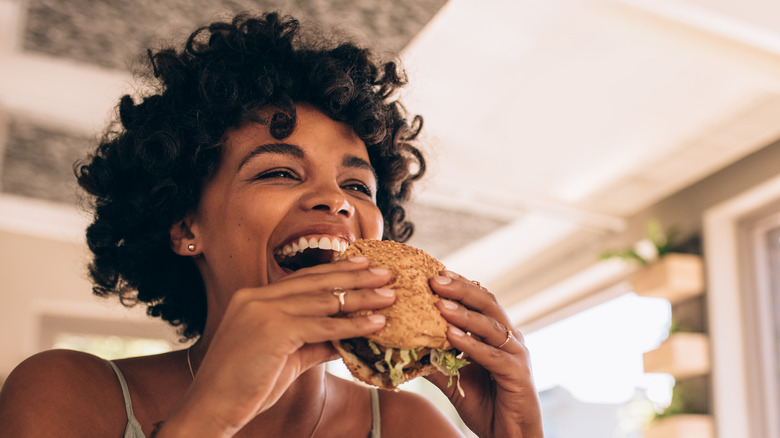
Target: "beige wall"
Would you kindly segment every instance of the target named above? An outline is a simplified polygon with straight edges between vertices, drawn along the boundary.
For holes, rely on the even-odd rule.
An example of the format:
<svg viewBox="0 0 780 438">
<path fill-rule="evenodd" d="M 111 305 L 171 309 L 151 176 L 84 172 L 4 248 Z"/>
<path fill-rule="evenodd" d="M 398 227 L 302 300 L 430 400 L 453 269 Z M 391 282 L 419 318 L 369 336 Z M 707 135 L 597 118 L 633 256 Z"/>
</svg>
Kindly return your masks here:
<svg viewBox="0 0 780 438">
<path fill-rule="evenodd" d="M 0 230 L 0 334 L 0 381 L 21 361 L 41 349 L 42 338 L 46 328 L 42 326 L 44 320 L 79 321 L 79 326 L 70 325 L 72 329 L 89 331 L 95 327 L 108 328 L 113 334 L 158 337 L 175 340 L 174 330 L 145 316 L 142 308 L 127 310 L 118 305 L 115 300 L 106 300 L 92 295 L 90 282 L 86 278 L 87 250 L 84 244 L 63 240 L 54 240 Z"/>
</svg>

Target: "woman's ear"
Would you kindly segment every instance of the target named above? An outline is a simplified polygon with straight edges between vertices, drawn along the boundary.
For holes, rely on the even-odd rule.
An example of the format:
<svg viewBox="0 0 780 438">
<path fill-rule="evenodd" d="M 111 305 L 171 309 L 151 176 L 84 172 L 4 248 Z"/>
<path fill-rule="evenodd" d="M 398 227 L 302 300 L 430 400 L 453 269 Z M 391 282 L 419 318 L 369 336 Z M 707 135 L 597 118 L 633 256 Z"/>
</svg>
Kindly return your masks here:
<svg viewBox="0 0 780 438">
<path fill-rule="evenodd" d="M 183 219 L 173 224 L 170 229 L 170 242 L 172 250 L 178 255 L 187 256 L 195 256 L 201 254 L 202 250 L 198 245 L 197 239 L 192 229 L 192 221 L 190 216 L 188 216 Z"/>
</svg>

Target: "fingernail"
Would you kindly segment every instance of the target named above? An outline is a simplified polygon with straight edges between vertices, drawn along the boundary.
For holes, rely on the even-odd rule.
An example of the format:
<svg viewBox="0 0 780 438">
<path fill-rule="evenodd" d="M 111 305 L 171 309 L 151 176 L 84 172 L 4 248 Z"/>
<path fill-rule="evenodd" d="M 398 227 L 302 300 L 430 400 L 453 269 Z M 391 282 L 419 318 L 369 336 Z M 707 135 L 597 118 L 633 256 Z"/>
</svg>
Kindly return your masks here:
<svg viewBox="0 0 780 438">
<path fill-rule="evenodd" d="M 356 256 L 348 258 L 349 261 L 356 263 L 361 263 L 366 261 L 368 259 L 364 256 Z"/>
<path fill-rule="evenodd" d="M 441 300 L 438 302 L 442 305 L 441 306 L 448 310 L 455 310 L 459 307 L 457 304 L 449 300 Z"/>
<path fill-rule="evenodd" d="M 440 276 L 436 276 L 433 280 L 442 285 L 446 285 L 451 283 L 452 281 L 452 279 L 448 277 Z"/>
<path fill-rule="evenodd" d="M 458 274 L 448 270 L 445 270 L 441 273 L 445 276 L 450 278 L 451 279 L 455 279 L 459 277 Z"/>
<path fill-rule="evenodd" d="M 379 288 L 374 290 L 379 295 L 386 297 L 391 297 L 395 295 L 395 294 L 394 290 L 387 288 Z"/>
<path fill-rule="evenodd" d="M 449 329 L 450 333 L 455 336 L 460 337 L 462 337 L 466 335 L 462 330 L 457 327 L 453 326 L 450 326 Z"/>
<path fill-rule="evenodd" d="M 386 318 L 384 315 L 376 314 L 372 314 L 374 315 L 370 315 L 367 317 L 369 321 L 373 324 L 379 325 L 385 323 Z"/>
<path fill-rule="evenodd" d="M 376 275 L 385 275 L 389 273 L 388 269 L 375 267 L 376 268 L 369 268 L 369 272 L 370 271 Z"/>
</svg>

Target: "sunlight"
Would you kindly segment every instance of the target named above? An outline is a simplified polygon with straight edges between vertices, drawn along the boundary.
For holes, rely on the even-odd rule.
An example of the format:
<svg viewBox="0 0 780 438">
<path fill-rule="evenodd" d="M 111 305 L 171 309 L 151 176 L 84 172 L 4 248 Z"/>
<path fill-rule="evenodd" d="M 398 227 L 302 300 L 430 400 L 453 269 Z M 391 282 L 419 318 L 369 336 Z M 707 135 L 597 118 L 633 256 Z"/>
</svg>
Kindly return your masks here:
<svg viewBox="0 0 780 438">
<path fill-rule="evenodd" d="M 577 399 L 584 402 L 618 404 L 627 403 L 635 397 L 637 390 L 646 391 L 647 397 L 655 404 L 668 404 L 673 380 L 669 375 L 645 374 L 643 370 L 642 353 L 656 348 L 667 336 L 671 318 L 671 309 L 669 303 L 663 299 L 643 298 L 631 293 L 594 307 L 544 328 L 526 335 L 527 345 L 531 351 L 537 388 L 540 392 L 558 386 L 565 388 Z"/>
</svg>

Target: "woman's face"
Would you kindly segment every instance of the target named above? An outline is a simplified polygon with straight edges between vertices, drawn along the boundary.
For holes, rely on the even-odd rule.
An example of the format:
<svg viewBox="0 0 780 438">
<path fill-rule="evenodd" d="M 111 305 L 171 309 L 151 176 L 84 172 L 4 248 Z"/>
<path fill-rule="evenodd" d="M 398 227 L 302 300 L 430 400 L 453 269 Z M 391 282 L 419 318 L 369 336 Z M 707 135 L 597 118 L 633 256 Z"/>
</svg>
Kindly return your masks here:
<svg viewBox="0 0 780 438">
<path fill-rule="evenodd" d="M 297 105 L 297 127 L 287 139 L 277 140 L 271 136 L 267 125 L 250 123 L 228 132 L 220 164 L 214 175 L 207 181 L 198 209 L 191 218 L 189 226 L 201 255 L 197 260 L 207 289 L 230 293 L 240 288 L 270 284 L 299 268 L 332 260 L 334 247 L 342 247 L 358 238 L 382 238 L 383 218 L 375 202 L 377 182 L 365 145 L 346 124 L 334 121 L 312 106 Z"/>
</svg>

